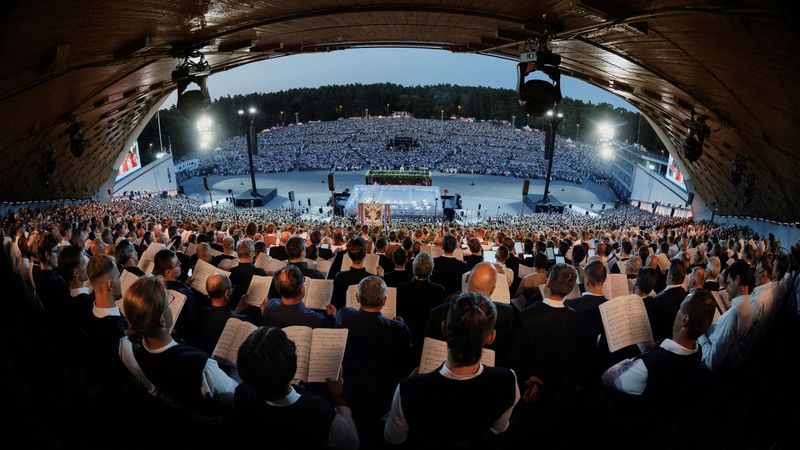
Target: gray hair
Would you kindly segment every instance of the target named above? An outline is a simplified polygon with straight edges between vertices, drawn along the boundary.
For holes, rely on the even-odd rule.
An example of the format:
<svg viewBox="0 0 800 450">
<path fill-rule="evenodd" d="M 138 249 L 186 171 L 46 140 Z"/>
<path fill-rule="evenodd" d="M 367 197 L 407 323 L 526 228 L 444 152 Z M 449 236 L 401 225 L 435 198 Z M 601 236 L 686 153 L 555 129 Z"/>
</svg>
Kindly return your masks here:
<svg viewBox="0 0 800 450">
<path fill-rule="evenodd" d="M 721 269 L 721 265 L 720 258 L 716 256 L 710 257 L 707 263 L 708 277 L 713 279 L 718 277 L 720 273 Z"/>
<path fill-rule="evenodd" d="M 367 307 L 378 307 L 382 304 L 383 300 L 387 295 L 388 290 L 386 285 L 382 278 L 375 276 L 367 276 L 358 283 L 358 299 L 361 305 Z"/>
<path fill-rule="evenodd" d="M 412 265 L 414 276 L 418 279 L 427 279 L 431 274 L 434 267 L 434 262 L 432 257 L 428 254 L 424 252 L 420 252 L 414 259 Z"/>
<path fill-rule="evenodd" d="M 244 258 L 249 257 L 255 252 L 255 245 L 252 239 L 248 238 L 240 240 L 237 245 L 236 250 L 237 254 L 240 258 Z"/>
</svg>

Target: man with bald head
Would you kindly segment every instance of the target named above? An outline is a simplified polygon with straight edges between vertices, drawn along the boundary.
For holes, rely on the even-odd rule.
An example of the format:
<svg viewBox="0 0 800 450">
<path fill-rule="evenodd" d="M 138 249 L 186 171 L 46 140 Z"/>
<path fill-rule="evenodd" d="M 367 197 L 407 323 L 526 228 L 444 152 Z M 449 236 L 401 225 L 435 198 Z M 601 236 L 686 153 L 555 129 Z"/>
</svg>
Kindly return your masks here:
<svg viewBox="0 0 800 450">
<path fill-rule="evenodd" d="M 514 310 L 509 304 L 494 302 L 497 313 L 497 319 L 495 327 L 496 337 L 493 343 L 486 347 L 496 352 L 496 366 L 508 367 L 511 361 L 511 347 L 515 318 Z M 467 288 L 469 292 L 479 293 L 489 297 L 494 293 L 497 277 L 497 272 L 493 263 L 484 261 L 476 264 L 469 273 L 467 280 Z M 446 319 L 450 304 L 447 302 L 431 310 L 425 330 L 425 337 L 431 337 L 438 340 L 447 340 L 443 332 L 442 324 Z M 449 300 L 456 296 L 451 296 Z"/>
<path fill-rule="evenodd" d="M 232 317 L 243 320 L 247 318 L 229 309 L 229 304 L 232 294 L 232 284 L 228 276 L 223 274 L 214 274 L 209 276 L 206 282 L 206 288 L 210 300 L 210 304 L 201 310 L 200 318 L 202 333 L 204 340 L 200 348 L 209 353 L 212 353 L 228 319 Z M 247 305 L 243 301 L 242 305 Z"/>
</svg>

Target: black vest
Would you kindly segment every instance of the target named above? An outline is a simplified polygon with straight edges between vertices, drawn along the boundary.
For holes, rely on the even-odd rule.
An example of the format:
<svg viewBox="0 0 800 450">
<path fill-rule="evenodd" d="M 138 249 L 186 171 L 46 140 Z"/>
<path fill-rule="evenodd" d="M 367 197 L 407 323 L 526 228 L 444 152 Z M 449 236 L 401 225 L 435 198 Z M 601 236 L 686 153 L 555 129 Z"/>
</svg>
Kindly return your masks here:
<svg viewBox="0 0 800 450">
<path fill-rule="evenodd" d="M 272 406 L 261 400 L 255 392 L 245 384 L 240 384 L 235 391 L 234 402 L 237 410 L 248 424 L 258 430 L 258 434 L 266 437 L 265 447 L 286 450 L 327 449 L 331 425 L 336 415 L 335 409 L 324 399 L 310 392 L 301 392 L 301 397 L 292 405 L 281 407 Z"/>
<path fill-rule="evenodd" d="M 165 395 L 177 405 L 198 413 L 205 413 L 204 400 L 201 391 L 203 371 L 209 357 L 206 353 L 201 350 L 182 344 L 178 344 L 159 354 L 150 353 L 140 345 L 133 343 L 133 349 L 135 358 L 145 375 L 161 393 Z"/>
<path fill-rule="evenodd" d="M 402 409 L 409 426 L 409 440 L 410 448 L 481 448 L 490 428 L 502 414 L 512 406 L 515 398 L 515 378 L 511 369 L 485 367 L 482 374 L 470 380 L 455 380 L 446 378 L 440 374 L 438 369 L 430 373 L 410 377 L 399 382 Z"/>
<path fill-rule="evenodd" d="M 646 386 L 641 399 L 655 412 L 668 413 L 672 408 L 690 403 L 695 397 L 694 393 L 699 384 L 703 370 L 701 366 L 701 351 L 688 355 L 678 355 L 659 346 L 639 357 L 648 369 L 648 377 Z"/>
</svg>

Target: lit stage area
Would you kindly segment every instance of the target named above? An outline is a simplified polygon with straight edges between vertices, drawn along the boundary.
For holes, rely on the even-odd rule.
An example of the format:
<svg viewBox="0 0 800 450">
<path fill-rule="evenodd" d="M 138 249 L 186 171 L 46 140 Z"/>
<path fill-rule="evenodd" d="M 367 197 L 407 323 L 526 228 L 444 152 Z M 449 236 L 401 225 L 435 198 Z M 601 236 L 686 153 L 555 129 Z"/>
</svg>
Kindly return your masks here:
<svg viewBox="0 0 800 450">
<path fill-rule="evenodd" d="M 435 186 L 387 185 L 366 185 L 361 184 L 353 186 L 348 200 L 345 205 L 345 215 L 354 216 L 358 214 L 358 207 L 359 203 L 391 204 L 391 216 L 395 217 L 406 216 L 431 216 L 442 213 L 442 208 L 438 203 L 440 198 L 439 187 Z"/>
</svg>

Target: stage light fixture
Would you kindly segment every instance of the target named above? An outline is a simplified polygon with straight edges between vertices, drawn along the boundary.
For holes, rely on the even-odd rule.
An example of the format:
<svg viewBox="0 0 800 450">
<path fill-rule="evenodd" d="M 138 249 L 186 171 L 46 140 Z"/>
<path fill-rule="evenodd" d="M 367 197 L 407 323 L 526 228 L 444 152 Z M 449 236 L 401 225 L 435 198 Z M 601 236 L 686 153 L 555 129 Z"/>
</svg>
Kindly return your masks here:
<svg viewBox="0 0 800 450">
<path fill-rule="evenodd" d="M 82 134 L 82 127 L 84 126 L 84 122 L 76 122 L 75 116 L 71 116 L 68 121 L 68 126 L 64 134 L 69 134 L 70 149 L 75 157 L 81 157 L 85 150 L 86 146 L 86 142 Z"/>
<path fill-rule="evenodd" d="M 710 135 L 711 129 L 704 123 L 708 119 L 708 115 L 702 115 L 695 118 L 685 120 L 684 122 L 688 129 L 688 134 L 683 144 L 684 155 L 689 162 L 695 162 L 702 156 L 704 140 Z"/>
<path fill-rule="evenodd" d="M 560 102 L 562 98 L 560 86 L 560 72 L 559 67 L 561 60 L 560 56 L 552 53 L 547 47 L 547 36 L 543 35 L 539 40 L 538 47 L 534 49 L 533 41 L 529 40 L 526 44 L 528 50 L 521 54 L 520 61 L 517 66 L 519 102 L 525 112 L 531 115 L 539 117 L 543 116 Z M 544 73 L 550 80 L 537 79 L 525 80 L 526 76 L 538 71 Z"/>
<path fill-rule="evenodd" d="M 184 56 L 183 60 L 172 73 L 172 80 L 176 82 L 178 90 L 177 110 L 186 118 L 192 120 L 210 108 L 211 101 L 206 82 L 208 76 L 211 72 L 210 65 L 199 51 L 190 51 Z M 186 90 L 192 84 L 197 85 L 199 89 Z"/>
</svg>

